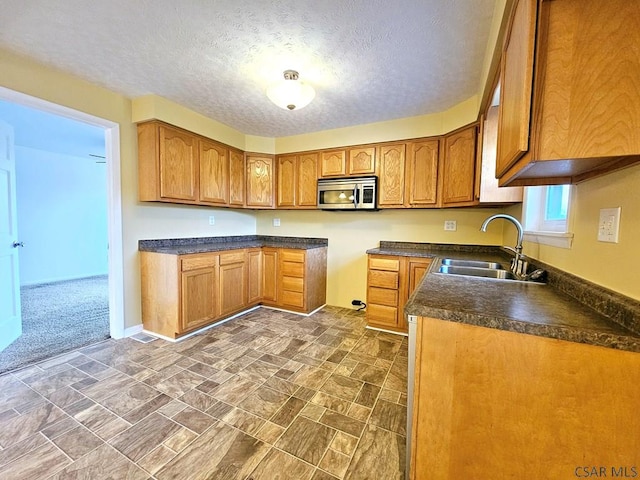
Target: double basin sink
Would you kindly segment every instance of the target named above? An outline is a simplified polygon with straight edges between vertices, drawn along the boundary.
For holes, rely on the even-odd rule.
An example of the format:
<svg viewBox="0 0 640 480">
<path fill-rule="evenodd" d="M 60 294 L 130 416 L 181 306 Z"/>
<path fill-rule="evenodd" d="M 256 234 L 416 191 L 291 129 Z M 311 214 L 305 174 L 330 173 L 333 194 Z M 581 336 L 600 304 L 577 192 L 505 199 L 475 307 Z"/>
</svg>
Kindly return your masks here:
<svg viewBox="0 0 640 480">
<path fill-rule="evenodd" d="M 461 275 L 512 281 L 524 281 L 515 276 L 514 273 L 506 268 L 501 263 L 476 260 L 465 260 L 445 258 L 442 261 L 437 273 L 453 275 Z"/>
</svg>

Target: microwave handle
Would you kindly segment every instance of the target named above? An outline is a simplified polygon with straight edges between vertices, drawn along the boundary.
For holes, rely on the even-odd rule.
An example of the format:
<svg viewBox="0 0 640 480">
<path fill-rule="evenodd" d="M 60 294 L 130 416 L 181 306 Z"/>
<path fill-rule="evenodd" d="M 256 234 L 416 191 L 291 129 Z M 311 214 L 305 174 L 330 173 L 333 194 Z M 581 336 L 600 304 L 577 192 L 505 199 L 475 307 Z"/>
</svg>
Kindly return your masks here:
<svg viewBox="0 0 640 480">
<path fill-rule="evenodd" d="M 357 185 L 354 189 L 353 195 L 354 199 L 353 202 L 354 204 L 354 208 L 358 208 L 360 202 L 359 198 L 360 190 Z"/>
</svg>

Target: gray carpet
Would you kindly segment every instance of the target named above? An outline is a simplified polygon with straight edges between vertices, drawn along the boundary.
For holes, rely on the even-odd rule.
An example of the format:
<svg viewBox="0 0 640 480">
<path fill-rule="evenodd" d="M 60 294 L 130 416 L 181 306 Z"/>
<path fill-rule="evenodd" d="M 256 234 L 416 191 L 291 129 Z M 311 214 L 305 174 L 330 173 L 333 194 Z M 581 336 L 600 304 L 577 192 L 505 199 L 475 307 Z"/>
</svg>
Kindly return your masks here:
<svg viewBox="0 0 640 480">
<path fill-rule="evenodd" d="M 109 338 L 108 277 L 105 275 L 76 280 L 21 287 L 21 298 L 23 329 L 23 334 L 0 353 L 0 373 L 17 369 L 59 354 Z"/>
</svg>

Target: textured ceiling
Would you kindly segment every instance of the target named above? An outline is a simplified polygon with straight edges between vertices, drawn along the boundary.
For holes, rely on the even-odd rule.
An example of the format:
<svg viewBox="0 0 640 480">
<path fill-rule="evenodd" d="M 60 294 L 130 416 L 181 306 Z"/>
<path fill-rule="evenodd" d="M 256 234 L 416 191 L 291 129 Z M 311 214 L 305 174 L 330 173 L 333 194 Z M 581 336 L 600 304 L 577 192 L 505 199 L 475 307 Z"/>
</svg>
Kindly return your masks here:
<svg viewBox="0 0 640 480">
<path fill-rule="evenodd" d="M 162 96 L 248 134 L 272 138 L 443 111 L 477 93 L 495 0 L 93 0 L 0 0 L 0 46 L 133 98 L 151 93 Z M 264 94 L 268 85 L 282 77 L 283 69 L 298 69 L 301 78 L 316 88 L 316 97 L 310 105 L 298 111 L 285 111 L 272 104 Z"/>
</svg>

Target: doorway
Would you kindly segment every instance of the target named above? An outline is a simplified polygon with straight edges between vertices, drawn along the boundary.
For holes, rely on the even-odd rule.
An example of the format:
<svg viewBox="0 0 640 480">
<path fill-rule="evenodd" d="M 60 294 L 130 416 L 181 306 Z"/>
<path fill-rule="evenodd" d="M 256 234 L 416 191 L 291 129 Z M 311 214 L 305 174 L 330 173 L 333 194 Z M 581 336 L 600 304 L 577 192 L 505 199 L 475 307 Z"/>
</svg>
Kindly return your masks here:
<svg viewBox="0 0 640 480">
<path fill-rule="evenodd" d="M 64 126 L 54 136 L 55 147 L 30 150 L 20 147 L 22 156 L 27 152 L 30 159 L 28 167 L 23 166 L 23 190 L 31 183 L 36 190 L 26 199 L 22 215 L 38 223 L 23 230 L 31 235 L 32 244 L 41 242 L 34 255 L 25 255 L 25 266 L 19 268 L 25 278 L 20 282 L 25 298 L 29 297 L 27 310 L 34 311 L 32 302 L 48 298 L 46 305 L 51 313 L 55 311 L 54 305 L 62 292 L 78 295 L 84 305 L 76 311 L 76 316 L 88 320 L 76 324 L 70 321 L 65 328 L 75 330 L 71 336 L 87 336 L 89 343 L 94 343 L 99 336 L 118 338 L 124 336 L 121 208 L 119 154 L 119 128 L 115 123 L 21 94 L 0 87 L 0 101 L 9 102 L 17 109 L 34 109 L 35 142 L 45 140 L 45 125 L 49 119 L 57 120 Z M 102 315 L 102 331 L 98 337 L 82 327 L 91 317 Z M 51 166 L 60 154 L 41 154 L 48 150 L 66 150 L 68 155 L 62 157 L 68 164 L 60 172 Z M 36 211 L 47 199 L 50 192 L 49 200 L 58 207 L 49 214 L 38 215 Z M 90 145 L 80 137 L 71 138 L 67 133 L 76 131 L 73 126 L 78 126 L 77 132 L 88 132 Z M 80 231 L 76 238 L 65 235 L 67 230 L 86 223 L 86 231 Z M 49 255 L 52 266 L 42 260 L 47 248 L 59 255 Z M 18 238 L 21 224 L 25 225 L 18 214 Z M 20 140 L 17 144 L 24 143 L 25 135 L 17 135 Z M 101 227 L 92 217 L 101 217 Z M 53 202 L 55 193 L 62 196 Z M 74 148 L 84 150 L 80 155 Z M 52 325 L 53 332 L 59 325 Z M 15 238 L 18 243 L 23 239 Z"/>
</svg>

